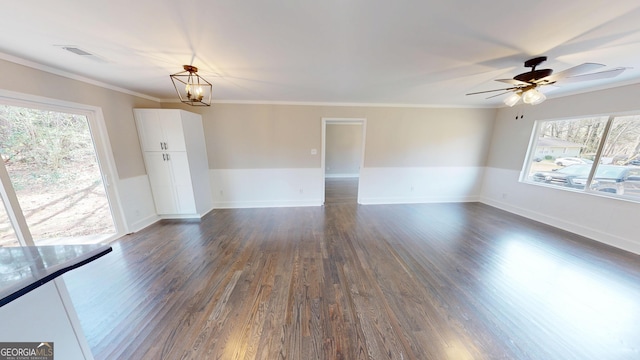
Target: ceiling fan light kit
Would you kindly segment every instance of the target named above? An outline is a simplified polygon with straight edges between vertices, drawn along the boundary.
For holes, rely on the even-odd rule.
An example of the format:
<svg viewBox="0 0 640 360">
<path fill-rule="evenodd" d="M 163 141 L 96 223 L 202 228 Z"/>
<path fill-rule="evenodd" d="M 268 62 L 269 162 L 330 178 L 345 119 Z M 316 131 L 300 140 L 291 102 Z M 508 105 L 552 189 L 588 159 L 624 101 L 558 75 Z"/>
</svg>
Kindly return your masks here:
<svg viewBox="0 0 640 360">
<path fill-rule="evenodd" d="M 503 101 L 507 106 L 512 107 L 518 103 L 521 97 L 520 93 L 517 92 L 512 94 L 511 95 L 503 100 Z"/>
<path fill-rule="evenodd" d="M 172 82 L 181 102 L 194 106 L 210 106 L 212 95 L 212 84 L 197 74 L 197 67 L 190 65 L 183 65 L 184 71 L 170 75 Z"/>
<path fill-rule="evenodd" d="M 584 74 L 605 66 L 601 64 L 591 63 L 584 63 L 554 74 L 553 69 L 536 69 L 538 65 L 547 60 L 547 56 L 541 56 L 525 61 L 524 66 L 532 69 L 529 71 L 515 76 L 511 79 L 497 79 L 497 81 L 512 85 L 511 87 L 493 90 L 474 92 L 466 95 L 471 95 L 502 91 L 500 94 L 491 96 L 489 98 L 499 96 L 511 92 L 513 93 L 502 101 L 507 105 L 511 107 L 517 104 L 521 98 L 525 104 L 535 105 L 539 104 L 546 100 L 546 95 L 539 90 L 538 87 L 565 82 L 574 82 L 603 79 L 617 76 L 625 70 L 625 68 L 617 68 L 596 73 Z"/>
<path fill-rule="evenodd" d="M 515 92 L 508 97 L 503 100 L 504 104 L 510 107 L 512 107 L 518 103 L 521 99 L 525 104 L 536 105 L 541 103 L 546 100 L 546 95 L 538 90 L 534 87 L 524 91 Z"/>
<path fill-rule="evenodd" d="M 538 104 L 546 100 L 546 96 L 535 88 L 532 88 L 532 89 L 525 91 L 522 96 L 522 99 L 524 103 L 534 105 Z"/>
</svg>

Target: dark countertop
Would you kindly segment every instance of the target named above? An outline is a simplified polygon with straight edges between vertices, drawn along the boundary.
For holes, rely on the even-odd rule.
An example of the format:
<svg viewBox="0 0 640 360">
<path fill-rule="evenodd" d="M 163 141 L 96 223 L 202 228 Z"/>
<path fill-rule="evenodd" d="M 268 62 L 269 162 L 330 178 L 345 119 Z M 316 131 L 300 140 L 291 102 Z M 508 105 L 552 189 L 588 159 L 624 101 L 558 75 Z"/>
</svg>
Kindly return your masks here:
<svg viewBox="0 0 640 360">
<path fill-rule="evenodd" d="M 112 246 L 101 244 L 93 245 L 63 245 L 20 247 L 0 247 L 0 307 L 18 298 L 40 286 L 71 270 L 86 264 L 112 251 Z"/>
</svg>

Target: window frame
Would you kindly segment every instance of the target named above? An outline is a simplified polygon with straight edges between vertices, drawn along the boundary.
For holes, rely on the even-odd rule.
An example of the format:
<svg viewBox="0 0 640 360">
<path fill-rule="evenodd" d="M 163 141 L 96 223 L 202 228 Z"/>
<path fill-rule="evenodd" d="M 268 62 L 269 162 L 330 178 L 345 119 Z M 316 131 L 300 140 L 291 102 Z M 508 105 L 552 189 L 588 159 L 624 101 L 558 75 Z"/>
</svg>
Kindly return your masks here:
<svg viewBox="0 0 640 360">
<path fill-rule="evenodd" d="M 567 118 L 543 119 L 535 120 L 533 126 L 522 168 L 519 178 L 519 182 L 526 184 L 544 187 L 562 191 L 566 191 L 622 200 L 636 203 L 640 203 L 640 197 L 600 191 L 592 187 L 593 179 L 600 164 L 604 150 L 610 135 L 612 125 L 616 118 L 631 116 L 636 116 L 640 117 L 640 111 L 634 111 L 620 113 L 592 115 L 585 115 Z M 535 181 L 531 179 L 531 168 L 533 164 L 539 137 L 542 130 L 543 124 L 555 121 L 567 121 L 594 118 L 605 118 L 604 123 L 605 125 L 590 169 L 585 186 L 583 189 L 563 186 L 558 186 L 551 184 Z"/>
<path fill-rule="evenodd" d="M 104 116 L 100 107 L 78 103 L 0 89 L 0 103 L 6 105 L 70 113 L 86 117 L 97 158 L 101 171 L 114 223 L 115 233 L 104 241 L 108 242 L 118 238 L 129 232 L 120 194 L 116 164 L 111 147 Z M 14 209 L 7 208 L 11 223 L 21 246 L 31 246 L 35 245 L 32 238 L 23 215 L 19 214 L 14 219 Z M 10 201 L 17 210 L 19 205 L 12 189 L 13 194 L 7 194 L 2 184 L 0 184 L 0 194 L 6 203 Z M 5 168 L 0 174 L 3 178 L 2 182 L 7 184 L 11 182 Z"/>
</svg>

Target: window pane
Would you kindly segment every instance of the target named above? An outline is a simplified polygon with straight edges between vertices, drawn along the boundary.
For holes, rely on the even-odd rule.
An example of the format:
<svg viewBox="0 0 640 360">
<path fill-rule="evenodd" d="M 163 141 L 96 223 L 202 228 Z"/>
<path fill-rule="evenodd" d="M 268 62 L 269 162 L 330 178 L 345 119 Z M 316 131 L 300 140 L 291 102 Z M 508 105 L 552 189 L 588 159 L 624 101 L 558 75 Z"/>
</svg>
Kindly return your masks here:
<svg viewBox="0 0 640 360">
<path fill-rule="evenodd" d="M 548 121 L 540 122 L 535 142 L 532 149 L 526 172 L 526 180 L 562 187 L 577 189 L 584 189 L 608 119 L 604 117 L 587 118 L 557 121 Z"/>
<path fill-rule="evenodd" d="M 86 115 L 74 114 L 4 105 L 0 105 L 0 150 L 16 194 L 34 241 L 38 245 L 70 243 L 76 244 L 97 242 L 115 233 L 115 229 Z"/>
<path fill-rule="evenodd" d="M 613 121 L 603 149 L 601 160 L 594 176 L 594 180 L 591 185 L 592 190 L 627 196 L 640 199 L 640 116 L 632 116 L 616 117 Z"/>
</svg>

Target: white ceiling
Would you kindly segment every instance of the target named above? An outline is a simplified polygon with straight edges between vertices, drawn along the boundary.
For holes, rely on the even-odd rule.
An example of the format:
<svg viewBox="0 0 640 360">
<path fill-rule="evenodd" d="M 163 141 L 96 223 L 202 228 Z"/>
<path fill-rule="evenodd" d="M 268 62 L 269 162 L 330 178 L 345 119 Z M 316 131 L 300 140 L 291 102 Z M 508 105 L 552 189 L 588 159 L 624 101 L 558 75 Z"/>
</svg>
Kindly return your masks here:
<svg viewBox="0 0 640 360">
<path fill-rule="evenodd" d="M 484 95 L 465 96 L 466 93 L 507 87 L 493 79 L 508 78 L 530 69 L 523 68 L 523 61 L 544 54 L 550 59 L 540 67 L 559 71 L 586 62 L 606 63 L 606 68 L 629 67 L 621 76 L 613 79 L 576 83 L 553 89 L 547 96 L 551 97 L 640 82 L 640 4 L 637 0 L 525 1 L 509 0 L 399 1 L 377 0 L 272 1 L 256 0 L 127 0 L 91 1 L 63 0 L 33 1 L 7 1 L 0 13 L 0 51 L 12 59 L 18 58 L 162 100 L 174 101 L 176 97 L 169 75 L 181 71 L 184 64 L 192 64 L 200 69 L 199 74 L 214 84 L 214 98 L 219 101 L 390 104 L 457 106 L 498 106 L 506 95 L 487 100 Z M 63 50 L 61 46 L 74 46 L 96 55 L 92 57 L 79 56 Z"/>
</svg>

